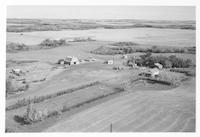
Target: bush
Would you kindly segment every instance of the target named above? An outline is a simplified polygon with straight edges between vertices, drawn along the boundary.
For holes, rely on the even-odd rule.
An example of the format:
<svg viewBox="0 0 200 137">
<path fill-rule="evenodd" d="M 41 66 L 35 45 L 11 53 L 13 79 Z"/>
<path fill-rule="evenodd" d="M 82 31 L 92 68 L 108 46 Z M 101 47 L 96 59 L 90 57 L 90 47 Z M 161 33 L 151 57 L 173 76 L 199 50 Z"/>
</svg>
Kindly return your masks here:
<svg viewBox="0 0 200 137">
<path fill-rule="evenodd" d="M 26 112 L 23 117 L 24 118 L 24 122 L 27 123 L 31 123 L 35 122 L 40 121 L 44 118 L 43 113 L 41 111 L 37 111 L 37 110 L 33 108 L 33 104 L 30 103 L 27 107 Z"/>
<path fill-rule="evenodd" d="M 15 115 L 14 118 L 15 121 L 23 125 L 30 124 L 34 123 L 35 122 L 41 121 L 42 120 L 48 116 L 48 114 L 46 114 L 41 111 L 39 111 L 34 108 L 33 107 L 33 103 L 32 105 L 31 101 L 27 107 L 26 111 L 23 116 L 21 116 Z"/>
</svg>

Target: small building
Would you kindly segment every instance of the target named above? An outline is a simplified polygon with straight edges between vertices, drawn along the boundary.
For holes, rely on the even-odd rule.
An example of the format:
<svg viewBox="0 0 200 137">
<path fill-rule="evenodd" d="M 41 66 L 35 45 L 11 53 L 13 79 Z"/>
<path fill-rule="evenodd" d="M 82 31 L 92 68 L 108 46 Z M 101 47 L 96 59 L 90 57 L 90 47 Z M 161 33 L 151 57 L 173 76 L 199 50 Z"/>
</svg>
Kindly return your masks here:
<svg viewBox="0 0 200 137">
<path fill-rule="evenodd" d="M 60 59 L 59 61 L 58 59 L 58 64 L 63 64 L 61 65 L 65 64 L 65 60 L 64 59 Z"/>
<path fill-rule="evenodd" d="M 105 63 L 110 65 L 114 63 L 114 61 L 112 60 L 107 60 Z"/>
<path fill-rule="evenodd" d="M 78 58 L 69 56 L 67 56 L 65 60 L 65 64 L 71 65 L 75 64 L 79 64 L 80 63 Z"/>
<path fill-rule="evenodd" d="M 21 69 L 12 69 L 12 73 L 18 76 L 21 76 L 19 75 L 23 72 L 22 71 Z"/>
<path fill-rule="evenodd" d="M 163 67 L 163 65 L 159 63 L 154 63 L 155 67 L 159 68 L 157 69 L 162 69 Z"/>
</svg>

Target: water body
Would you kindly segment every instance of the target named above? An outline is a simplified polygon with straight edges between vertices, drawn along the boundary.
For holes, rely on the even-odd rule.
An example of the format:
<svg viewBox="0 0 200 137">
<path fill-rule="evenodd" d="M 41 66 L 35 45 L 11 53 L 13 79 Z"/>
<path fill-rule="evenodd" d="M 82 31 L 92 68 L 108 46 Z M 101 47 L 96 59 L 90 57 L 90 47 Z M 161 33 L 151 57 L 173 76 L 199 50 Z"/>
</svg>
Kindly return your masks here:
<svg viewBox="0 0 200 137">
<path fill-rule="evenodd" d="M 75 37 L 90 37 L 97 40 L 110 41 L 116 41 L 114 42 L 123 41 L 130 41 L 139 43 L 143 44 L 147 44 L 163 46 L 195 46 L 196 38 L 195 40 L 196 35 L 195 30 L 172 29 L 170 29 L 148 28 L 134 28 L 130 29 L 101 29 L 79 30 L 73 30 L 51 31 L 43 31 L 27 32 L 23 32 L 23 35 L 19 35 L 22 33 L 19 33 L 7 32 L 7 42 L 11 42 L 22 43 L 30 45 L 34 45 L 39 43 L 43 40 L 48 38 L 53 39 L 57 39 L 64 38 L 68 40 L 70 40 L 74 38 Z"/>
</svg>

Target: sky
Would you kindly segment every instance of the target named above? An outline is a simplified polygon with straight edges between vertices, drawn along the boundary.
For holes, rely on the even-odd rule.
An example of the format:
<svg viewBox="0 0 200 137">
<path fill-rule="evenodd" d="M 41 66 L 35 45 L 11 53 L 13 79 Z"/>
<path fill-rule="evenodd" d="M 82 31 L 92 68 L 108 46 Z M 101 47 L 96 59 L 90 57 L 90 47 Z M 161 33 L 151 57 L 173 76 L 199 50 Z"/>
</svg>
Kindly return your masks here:
<svg viewBox="0 0 200 137">
<path fill-rule="evenodd" d="M 7 9 L 7 18 L 40 18 L 61 19 L 137 19 L 158 20 L 195 20 L 195 7 L 191 6 L 8 6 Z"/>
</svg>

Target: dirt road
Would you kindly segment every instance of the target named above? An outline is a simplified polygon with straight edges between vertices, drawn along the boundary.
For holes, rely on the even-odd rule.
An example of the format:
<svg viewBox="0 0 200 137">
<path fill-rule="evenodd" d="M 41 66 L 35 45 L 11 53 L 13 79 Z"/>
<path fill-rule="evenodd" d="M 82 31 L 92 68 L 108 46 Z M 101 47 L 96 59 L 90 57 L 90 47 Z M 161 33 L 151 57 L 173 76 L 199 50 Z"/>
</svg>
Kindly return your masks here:
<svg viewBox="0 0 200 137">
<path fill-rule="evenodd" d="M 70 117 L 63 119 L 51 127 L 46 130 L 46 132 L 61 132 L 59 131 L 66 132 L 110 132 L 110 125 L 112 122 L 112 131 L 115 132 L 168 132 L 194 132 L 195 130 L 195 79 L 192 79 L 183 83 L 183 85 L 177 88 L 169 90 L 155 91 L 130 91 L 131 93 L 115 98 L 97 106 L 88 109 L 82 112 L 76 114 Z"/>
</svg>

